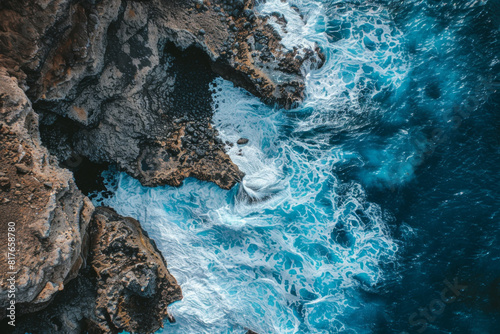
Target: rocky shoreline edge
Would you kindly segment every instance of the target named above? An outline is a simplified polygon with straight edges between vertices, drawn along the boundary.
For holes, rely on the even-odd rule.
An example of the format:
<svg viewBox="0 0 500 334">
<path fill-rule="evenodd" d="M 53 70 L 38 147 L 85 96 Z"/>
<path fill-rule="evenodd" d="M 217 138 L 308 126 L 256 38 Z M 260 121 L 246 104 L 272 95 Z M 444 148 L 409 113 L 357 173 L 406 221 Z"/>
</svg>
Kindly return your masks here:
<svg viewBox="0 0 500 334">
<path fill-rule="evenodd" d="M 304 69 L 322 66 L 323 57 L 317 47 L 305 46 L 288 49 L 282 45 L 280 34 L 286 32 L 287 20 L 278 13 L 259 15 L 252 0 L 183 1 L 71 0 L 5 0 L 0 3 L 0 230 L 4 240 L 0 241 L 0 301 L 1 331 L 44 333 L 117 333 L 124 330 L 134 333 L 151 333 L 162 327 L 164 319 L 174 321 L 166 306 L 183 298 L 181 289 L 167 268 L 167 263 L 138 221 L 118 215 L 112 208 L 95 207 L 82 190 L 87 193 L 86 167 L 78 163 L 84 160 L 94 167 L 112 165 L 138 179 L 145 186 L 180 185 L 187 176 L 211 182 L 229 190 L 245 176 L 226 154 L 226 146 L 211 125 L 212 114 L 211 93 L 213 78 L 221 76 L 271 104 L 291 109 L 304 99 Z M 12 276 L 15 280 L 15 327 L 10 326 L 7 308 L 11 305 Z"/>
</svg>

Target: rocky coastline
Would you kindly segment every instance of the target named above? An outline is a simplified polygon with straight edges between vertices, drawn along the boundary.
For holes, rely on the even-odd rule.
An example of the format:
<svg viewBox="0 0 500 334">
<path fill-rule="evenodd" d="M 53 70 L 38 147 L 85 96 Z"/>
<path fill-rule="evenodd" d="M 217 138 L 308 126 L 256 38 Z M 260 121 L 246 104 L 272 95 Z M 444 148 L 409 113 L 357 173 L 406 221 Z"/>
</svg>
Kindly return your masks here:
<svg viewBox="0 0 500 334">
<path fill-rule="evenodd" d="M 226 146 L 211 125 L 213 78 L 221 76 L 262 99 L 266 103 L 292 108 L 304 99 L 304 66 L 320 67 L 324 59 L 317 48 L 285 49 L 276 26 L 286 29 L 286 21 L 277 14 L 265 16 L 256 12 L 254 1 L 122 0 L 99 1 L 93 0 L 3 0 L 0 5 L 0 235 L 7 237 L 8 223 L 15 222 L 16 254 L 16 332 L 75 333 L 86 331 L 100 333 L 128 331 L 141 333 L 152 332 L 163 326 L 164 319 L 175 321 L 166 308 L 169 304 L 182 298 L 181 289 L 167 268 L 167 263 L 138 221 L 120 216 L 110 208 L 95 207 L 86 195 L 85 181 L 90 169 L 111 165 L 139 180 L 145 186 L 180 185 L 187 176 L 211 182 L 229 190 L 245 176 L 226 154 Z M 9 304 L 7 244 L 2 240 L 0 266 L 0 306 L 4 311 Z M 1 311 L 2 328 L 9 329 L 5 312 Z"/>
</svg>

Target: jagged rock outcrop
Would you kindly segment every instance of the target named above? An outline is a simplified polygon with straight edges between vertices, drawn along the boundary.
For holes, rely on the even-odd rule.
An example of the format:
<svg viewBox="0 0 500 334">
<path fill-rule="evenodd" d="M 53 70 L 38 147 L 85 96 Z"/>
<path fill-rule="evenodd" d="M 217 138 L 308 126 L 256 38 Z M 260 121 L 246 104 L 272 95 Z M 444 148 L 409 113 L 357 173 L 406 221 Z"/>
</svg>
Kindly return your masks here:
<svg viewBox="0 0 500 334">
<path fill-rule="evenodd" d="M 42 308 L 50 302 L 57 292 L 63 289 L 65 283 L 74 278 L 85 261 L 85 238 L 93 207 L 92 203 L 77 189 L 70 172 L 59 167 L 40 142 L 38 132 L 38 118 L 23 90 L 19 88 L 17 79 L 8 75 L 4 70 L 0 70 L 0 230 L 4 239 L 0 243 L 0 306 L 3 310 L 0 314 L 0 319 L 4 319 L 7 303 L 8 283 L 7 279 L 14 271 L 16 291 L 15 295 L 17 315 Z M 7 242 L 9 222 L 15 223 L 15 229 L 12 233 L 15 239 L 15 252 L 8 251 Z M 12 253 L 15 263 L 12 269 L 7 261 L 8 253 Z"/>
<path fill-rule="evenodd" d="M 95 333 L 118 333 L 124 331 L 135 333 L 151 333 L 163 327 L 163 318 L 174 319 L 168 314 L 167 305 L 182 298 L 182 292 L 174 277 L 169 273 L 165 260 L 145 231 L 141 229 L 139 222 L 131 218 L 123 217 L 110 208 L 97 207 L 90 225 L 90 254 L 87 268 L 58 295 L 53 303 L 44 310 L 21 319 L 16 329 L 16 333 L 78 333 L 86 332 Z"/>
<path fill-rule="evenodd" d="M 94 214 L 91 229 L 91 248 L 92 256 L 91 265 L 97 276 L 97 294 L 96 307 L 97 325 L 104 332 L 120 332 L 124 330 L 131 332 L 153 332 L 163 326 L 163 319 L 168 316 L 167 305 L 182 298 L 182 292 L 174 277 L 168 272 L 166 262 L 154 243 L 140 226 L 138 220 L 118 215 L 113 209 L 99 207 Z"/>
<path fill-rule="evenodd" d="M 215 75 L 220 75 L 260 97 L 266 102 L 291 107 L 303 98 L 304 83 L 301 68 L 304 63 L 320 66 L 321 60 L 316 49 L 299 49 L 287 50 L 280 42 L 279 26 L 286 30 L 286 21 L 279 17 L 264 17 L 253 11 L 253 1 L 170 1 L 160 0 L 138 1 L 117 0 L 103 1 L 81 0 L 23 1 L 5 0 L 0 13 L 0 48 L 6 50 L 0 62 L 30 86 L 28 93 L 42 117 L 42 139 L 62 161 L 77 156 L 85 156 L 96 162 L 111 162 L 149 186 L 166 184 L 178 186 L 188 175 L 214 182 L 225 189 L 230 188 L 244 176 L 224 152 L 224 145 L 218 140 L 216 131 L 210 128 L 212 110 L 209 86 Z"/>
<path fill-rule="evenodd" d="M 244 176 L 226 154 L 224 145 L 217 137 L 217 130 L 211 127 L 212 111 L 211 91 L 213 79 L 219 75 L 266 101 L 289 109 L 302 100 L 304 87 L 303 66 L 321 66 L 321 55 L 311 47 L 287 49 L 281 43 L 280 30 L 286 30 L 286 21 L 278 15 L 262 16 L 257 13 L 252 0 L 137 0 L 1 0 L 0 6 L 0 228 L 5 232 L 9 221 L 16 222 L 17 249 L 23 249 L 16 264 L 18 315 L 39 310 L 47 306 L 61 290 L 64 297 L 43 312 L 54 312 L 55 327 L 74 330 L 84 328 L 103 332 L 122 329 L 144 332 L 160 326 L 168 303 L 180 298 L 180 290 L 166 270 L 164 261 L 135 221 L 118 217 L 102 208 L 95 214 L 93 234 L 100 235 L 109 242 L 116 240 L 119 247 L 106 250 L 110 244 L 92 244 L 95 253 L 92 266 L 86 266 L 88 225 L 94 208 L 89 200 L 76 188 L 71 172 L 57 165 L 72 167 L 83 156 L 97 163 L 111 163 L 149 186 L 168 184 L 177 186 L 189 176 L 213 182 L 228 190 Z M 1 242 L 0 274 L 8 273 L 5 243 Z M 5 274 L 0 282 L 0 308 L 7 304 Z M 71 297 L 83 292 L 90 308 L 86 309 Z M 36 319 L 50 327 L 51 313 Z M 129 262 L 126 251 L 143 255 Z M 113 262 L 116 270 L 104 275 L 105 267 Z M 149 314 L 142 314 L 140 307 L 147 300 Z M 129 238 L 121 239 L 118 234 L 128 230 Z M 61 312 L 65 305 L 72 312 Z"/>
<path fill-rule="evenodd" d="M 0 69 L 0 228 L 5 239 L 0 244 L 0 313 L 0 320 L 5 319 L 7 306 L 11 300 L 8 296 L 11 283 L 7 278 L 14 277 L 16 327 L 7 326 L 8 330 L 16 329 L 21 332 L 42 333 L 78 332 L 84 328 L 100 333 L 117 332 L 117 328 L 137 332 L 155 331 L 167 315 L 167 305 L 182 297 L 180 288 L 168 272 L 164 259 L 137 222 L 130 218 L 122 218 L 110 209 L 99 208 L 96 212 L 90 200 L 77 189 L 71 172 L 58 166 L 57 159 L 51 155 L 41 143 L 38 131 L 38 114 L 33 111 L 31 103 L 19 85 L 18 79 L 8 74 L 4 69 Z M 15 241 L 15 251 L 8 250 L 8 231 L 11 226 Z M 42 316 L 35 316 L 32 312 L 44 312 L 48 304 L 51 308 Z M 93 260 L 87 265 L 89 246 Z M 88 227 L 93 213 L 92 233 Z M 16 260 L 11 267 L 8 258 Z"/>
</svg>

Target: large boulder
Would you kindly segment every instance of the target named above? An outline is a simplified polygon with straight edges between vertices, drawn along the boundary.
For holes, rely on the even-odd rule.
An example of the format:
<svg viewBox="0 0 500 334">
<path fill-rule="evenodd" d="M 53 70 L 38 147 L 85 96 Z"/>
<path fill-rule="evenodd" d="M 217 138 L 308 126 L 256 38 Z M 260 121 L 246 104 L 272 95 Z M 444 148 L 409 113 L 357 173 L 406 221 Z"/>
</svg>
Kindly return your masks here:
<svg viewBox="0 0 500 334">
<path fill-rule="evenodd" d="M 91 250 L 92 254 L 91 265 L 97 277 L 97 295 L 95 313 L 98 327 L 104 333 L 113 332 L 117 333 L 125 330 L 129 332 L 154 332 L 163 326 L 163 319 L 168 316 L 167 305 L 182 299 L 182 292 L 174 277 L 169 273 L 166 262 L 154 243 L 142 229 L 139 222 L 132 218 L 119 216 L 114 210 L 109 208 L 99 207 L 94 214 L 91 229 Z"/>
<path fill-rule="evenodd" d="M 153 333 L 162 327 L 165 318 L 173 322 L 173 317 L 168 314 L 168 305 L 182 298 L 182 292 L 174 277 L 169 273 L 165 260 L 145 231 L 140 226 L 139 222 L 131 218 L 123 217 L 110 208 L 97 207 L 90 225 L 90 254 L 87 265 L 76 279 L 70 282 L 67 286 L 46 309 L 24 317 L 19 320 L 14 333 L 30 333 L 118 333 L 124 331 L 135 333 Z"/>
</svg>

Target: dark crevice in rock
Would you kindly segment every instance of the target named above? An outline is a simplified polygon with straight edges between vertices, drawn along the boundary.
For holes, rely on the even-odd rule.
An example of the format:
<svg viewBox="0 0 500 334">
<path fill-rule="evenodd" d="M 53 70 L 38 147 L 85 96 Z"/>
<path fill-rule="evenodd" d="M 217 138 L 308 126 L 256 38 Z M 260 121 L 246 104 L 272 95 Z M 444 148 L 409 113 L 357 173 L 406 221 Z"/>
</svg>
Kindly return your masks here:
<svg viewBox="0 0 500 334">
<path fill-rule="evenodd" d="M 105 191 L 104 180 L 101 173 L 109 168 L 110 164 L 106 162 L 93 162 L 88 158 L 77 153 L 72 146 L 74 134 L 78 131 L 83 128 L 80 124 L 67 118 L 50 113 L 44 113 L 39 127 L 40 131 L 40 137 L 44 146 L 48 148 L 51 153 L 59 157 L 59 163 L 60 167 L 68 169 L 72 172 L 76 183 L 79 189 L 86 195 L 96 192 Z M 35 104 L 35 108 L 39 108 L 42 103 Z"/>
<path fill-rule="evenodd" d="M 212 116 L 212 93 L 209 86 L 216 76 L 211 69 L 211 61 L 207 54 L 203 51 L 196 47 L 190 47 L 183 51 L 179 49 L 172 43 L 167 43 L 164 54 L 173 56 L 172 66 L 169 70 L 176 79 L 176 84 L 173 91 L 173 117 L 177 119 L 184 118 L 185 121 L 197 121 L 206 119 Z"/>
<path fill-rule="evenodd" d="M 67 283 L 64 290 L 57 294 L 52 303 L 44 310 L 19 317 L 16 321 L 16 327 L 8 326 L 4 326 L 5 319 L 0 326 L 0 332 L 5 333 L 28 333 L 43 334 L 68 332 L 68 323 L 75 327 L 72 331 L 82 333 L 96 333 L 96 331 L 92 331 L 92 323 L 87 319 L 91 317 L 92 312 L 95 307 L 95 301 L 97 297 L 96 280 L 95 272 L 88 267 L 81 270 L 79 275 L 73 280 Z"/>
<path fill-rule="evenodd" d="M 69 168 L 73 173 L 75 180 L 75 182 L 80 190 L 87 196 L 95 192 L 103 192 L 107 190 L 104 184 L 104 179 L 101 174 L 110 167 L 108 163 L 95 163 L 91 161 L 85 157 L 81 157 L 81 161 L 78 156 L 76 161 L 80 161 L 78 165 L 72 168 Z M 68 162 L 67 161 L 60 165 L 63 167 L 67 166 Z"/>
<path fill-rule="evenodd" d="M 227 190 L 243 179 L 243 174 L 230 159 L 211 124 L 212 112 L 211 81 L 219 75 L 246 89 L 267 103 L 289 108 L 302 101 L 304 88 L 303 64 L 319 67 L 324 59 L 311 48 L 287 50 L 282 44 L 279 31 L 268 22 L 269 18 L 255 13 L 253 0 L 199 2 L 155 0 L 143 1 L 115 0 L 104 1 L 86 0 L 30 1 L 2 0 L 0 4 L 0 160 L 0 226 L 5 231 L 9 221 L 16 221 L 16 237 L 23 246 L 24 256 L 18 260 L 21 268 L 30 268 L 19 273 L 19 279 L 27 283 L 18 288 L 19 316 L 27 312 L 33 312 L 19 320 L 27 328 L 15 328 L 21 332 L 39 330 L 44 333 L 75 332 L 107 333 L 125 329 L 131 332 L 149 332 L 159 329 L 165 318 L 174 321 L 167 311 L 167 305 L 182 298 L 180 288 L 167 270 L 165 261 L 154 244 L 135 220 L 119 216 L 111 209 L 94 208 L 88 197 L 81 194 L 103 189 L 99 173 L 110 164 L 136 178 L 145 186 L 171 185 L 178 187 L 187 176 L 213 182 Z M 3 279 L 0 304 L 5 310 L 8 300 Z M 4 260 L 0 265 L 0 273 L 8 272 Z M 124 230 L 129 231 L 127 239 L 120 238 Z M 0 243 L 1 252 L 6 254 L 6 245 Z M 286 20 L 281 30 L 286 31 Z"/>
</svg>

